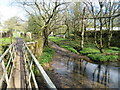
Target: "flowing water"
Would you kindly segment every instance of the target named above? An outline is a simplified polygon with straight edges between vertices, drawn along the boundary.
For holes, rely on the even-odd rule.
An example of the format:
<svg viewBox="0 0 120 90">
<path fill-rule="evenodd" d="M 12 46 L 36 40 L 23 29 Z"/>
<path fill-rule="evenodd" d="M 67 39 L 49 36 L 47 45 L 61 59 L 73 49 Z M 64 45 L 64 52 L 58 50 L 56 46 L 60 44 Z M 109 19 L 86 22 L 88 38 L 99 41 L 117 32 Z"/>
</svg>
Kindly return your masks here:
<svg viewBox="0 0 120 90">
<path fill-rule="evenodd" d="M 47 72 L 50 77 L 55 84 L 58 88 L 120 88 L 120 75 L 119 77 L 120 71 L 120 63 L 117 62 L 117 63 L 98 64 L 88 62 L 84 60 L 79 60 L 68 57 L 64 55 L 62 55 L 58 52 L 57 52 L 54 57 L 52 62 L 50 64 L 51 70 L 47 70 Z"/>
</svg>

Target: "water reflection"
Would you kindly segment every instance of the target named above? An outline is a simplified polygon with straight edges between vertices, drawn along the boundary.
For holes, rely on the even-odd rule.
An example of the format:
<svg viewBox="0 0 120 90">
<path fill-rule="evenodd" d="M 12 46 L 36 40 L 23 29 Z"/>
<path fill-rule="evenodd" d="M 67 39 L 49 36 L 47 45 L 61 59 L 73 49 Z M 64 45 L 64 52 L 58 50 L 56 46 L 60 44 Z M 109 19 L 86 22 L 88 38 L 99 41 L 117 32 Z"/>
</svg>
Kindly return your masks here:
<svg viewBox="0 0 120 90">
<path fill-rule="evenodd" d="M 76 60 L 69 58 L 67 59 L 62 60 L 58 63 L 60 63 L 64 66 L 66 67 L 67 72 L 77 75 L 76 74 L 80 75 L 78 74 L 86 76 L 89 80 L 93 80 L 91 81 L 97 82 L 101 84 L 103 84 L 108 87 L 112 88 L 116 88 L 120 87 L 118 85 L 118 79 L 119 71 L 118 73 L 119 67 L 109 66 L 111 65 L 96 64 L 91 63 L 84 60 Z M 97 83 L 93 83 L 95 84 Z M 64 70 L 65 72 L 65 69 Z"/>
</svg>

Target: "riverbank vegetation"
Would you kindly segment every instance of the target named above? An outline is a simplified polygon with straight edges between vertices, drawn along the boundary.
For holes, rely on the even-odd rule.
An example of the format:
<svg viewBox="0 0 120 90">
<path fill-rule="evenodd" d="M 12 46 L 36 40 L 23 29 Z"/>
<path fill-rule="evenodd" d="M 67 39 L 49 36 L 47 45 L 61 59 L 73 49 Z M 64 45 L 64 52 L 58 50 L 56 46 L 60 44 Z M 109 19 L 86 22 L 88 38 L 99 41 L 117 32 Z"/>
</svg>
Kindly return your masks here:
<svg viewBox="0 0 120 90">
<path fill-rule="evenodd" d="M 11 38 L 6 37 L 4 38 L 0 38 L 0 55 L 8 48 L 11 43 Z M 13 38 L 12 43 L 14 40 Z"/>
<path fill-rule="evenodd" d="M 44 65 L 45 63 L 49 63 L 52 59 L 54 54 L 54 50 L 53 49 L 49 47 L 45 47 L 43 51 L 43 53 L 40 60 L 40 64 Z"/>
<path fill-rule="evenodd" d="M 4 38 L 0 38 L 0 44 L 2 45 L 11 44 L 11 43 L 11 38 L 6 38 L 8 37 Z M 12 41 L 15 41 L 15 37 L 14 39 Z"/>
<path fill-rule="evenodd" d="M 92 60 L 99 62 L 100 61 L 104 62 L 105 61 L 118 61 L 116 60 L 120 59 L 119 55 L 120 51 L 120 48 L 116 47 L 111 47 L 108 49 L 109 48 L 104 48 L 103 51 L 103 53 L 100 52 L 99 49 L 96 48 L 95 45 L 91 43 L 91 46 L 90 43 L 85 46 L 81 51 L 79 48 L 79 42 L 78 41 L 80 40 L 74 40 L 66 39 L 58 37 L 49 37 L 49 39 L 59 45 L 59 46 L 64 48 L 70 51 L 75 53 L 79 53 L 85 55 L 86 55 Z"/>
</svg>

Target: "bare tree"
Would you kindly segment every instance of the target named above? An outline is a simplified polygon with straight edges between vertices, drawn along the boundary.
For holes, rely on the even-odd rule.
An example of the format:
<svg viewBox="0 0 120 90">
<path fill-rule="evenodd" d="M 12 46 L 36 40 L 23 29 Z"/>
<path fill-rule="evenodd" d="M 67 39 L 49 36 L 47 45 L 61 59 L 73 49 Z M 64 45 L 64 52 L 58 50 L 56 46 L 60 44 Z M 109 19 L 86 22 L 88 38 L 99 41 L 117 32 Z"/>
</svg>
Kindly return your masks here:
<svg viewBox="0 0 120 90">
<path fill-rule="evenodd" d="M 24 9 L 29 15 L 33 15 L 36 16 L 36 22 L 40 27 L 41 28 L 40 31 L 43 32 L 44 41 L 44 45 L 47 46 L 48 46 L 48 37 L 51 32 L 52 32 L 50 28 L 51 28 L 51 24 L 52 25 L 54 20 L 55 20 L 58 13 L 63 11 L 65 7 L 63 6 L 64 8 L 61 7 L 61 5 L 67 4 L 63 2 L 61 2 L 57 0 L 54 2 L 47 2 L 43 0 L 29 0 L 31 1 L 27 0 L 21 0 L 17 1 L 19 0 L 15 1 L 23 8 L 24 8 Z M 44 25 L 40 25 L 39 22 L 40 20 L 44 22 Z"/>
<path fill-rule="evenodd" d="M 119 3 L 117 2 L 111 2 L 111 0 L 108 1 L 108 2 L 105 0 L 102 1 L 98 0 L 99 6 L 99 8 L 95 8 L 97 7 L 92 3 L 94 2 L 88 1 L 89 2 L 84 2 L 84 3 L 87 7 L 87 8 L 89 11 L 92 17 L 92 18 L 89 17 L 89 19 L 92 19 L 94 20 L 94 32 L 95 32 L 94 36 L 95 44 L 102 54 L 103 51 L 102 50 L 104 46 L 103 45 L 103 27 L 106 27 L 106 29 L 108 33 L 108 40 L 107 45 L 108 49 L 110 47 L 110 43 L 112 36 L 113 22 L 114 18 L 118 17 L 120 14 L 118 13 L 119 7 Z M 100 35 L 98 39 L 98 37 L 96 29 L 98 26 L 100 29 Z"/>
</svg>

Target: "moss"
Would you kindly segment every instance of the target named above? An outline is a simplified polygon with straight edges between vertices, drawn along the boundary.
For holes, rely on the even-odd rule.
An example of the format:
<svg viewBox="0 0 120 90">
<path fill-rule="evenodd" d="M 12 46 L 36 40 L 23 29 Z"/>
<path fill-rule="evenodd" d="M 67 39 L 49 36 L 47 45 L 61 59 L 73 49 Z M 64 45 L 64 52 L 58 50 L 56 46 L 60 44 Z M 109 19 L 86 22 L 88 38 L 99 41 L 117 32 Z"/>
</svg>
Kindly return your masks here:
<svg viewBox="0 0 120 90">
<path fill-rule="evenodd" d="M 54 53 L 54 50 L 50 49 L 52 48 L 46 47 L 45 46 L 42 57 L 41 58 L 40 62 L 42 65 L 51 61 Z"/>
</svg>

